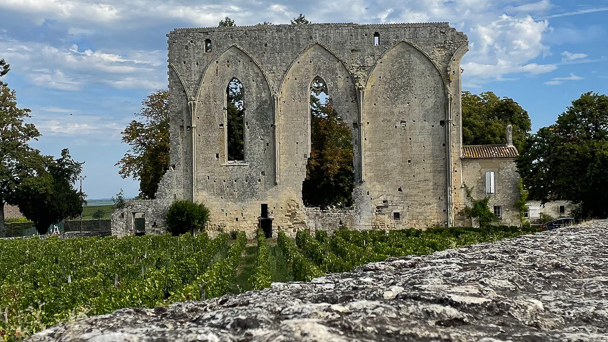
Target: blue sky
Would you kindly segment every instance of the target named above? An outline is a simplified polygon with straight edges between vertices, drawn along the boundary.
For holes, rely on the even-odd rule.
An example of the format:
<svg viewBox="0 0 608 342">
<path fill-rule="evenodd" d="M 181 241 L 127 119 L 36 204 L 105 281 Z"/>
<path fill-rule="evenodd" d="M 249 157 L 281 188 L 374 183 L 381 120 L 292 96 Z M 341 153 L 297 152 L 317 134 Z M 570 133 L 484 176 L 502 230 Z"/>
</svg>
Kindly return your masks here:
<svg viewBox="0 0 608 342">
<path fill-rule="evenodd" d="M 512 98 L 530 113 L 534 131 L 555 121 L 571 102 L 588 90 L 608 95 L 608 0 L 582 1 L 558 0 L 401 0 L 299 0 L 295 1 L 239 0 L 224 2 L 177 0 L 101 0 L 1 0 L 0 5 L 0 57 L 11 64 L 11 72 L 2 79 L 17 92 L 19 106 L 32 109 L 32 119 L 43 135 L 34 145 L 46 154 L 59 155 L 62 148 L 68 147 L 75 160 L 84 161 L 84 190 L 90 199 L 112 197 L 122 188 L 129 197 L 138 194 L 138 182 L 121 178 L 115 165 L 129 147 L 120 142 L 120 133 L 141 107 L 141 101 L 152 91 L 167 88 L 166 34 L 174 28 L 185 27 L 216 26 L 225 15 L 233 18 L 237 25 L 251 25 L 265 21 L 284 25 L 301 12 L 314 23 L 330 22 L 385 23 L 446 21 L 469 36 L 470 49 L 462 61 L 464 89 L 476 93 L 487 91 Z"/>
</svg>

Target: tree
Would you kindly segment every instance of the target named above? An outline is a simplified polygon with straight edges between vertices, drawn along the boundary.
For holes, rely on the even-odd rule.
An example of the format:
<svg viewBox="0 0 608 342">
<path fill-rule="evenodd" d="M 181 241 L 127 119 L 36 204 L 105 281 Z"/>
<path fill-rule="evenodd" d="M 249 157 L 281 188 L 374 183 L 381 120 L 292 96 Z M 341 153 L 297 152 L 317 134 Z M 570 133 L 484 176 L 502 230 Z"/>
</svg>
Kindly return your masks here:
<svg viewBox="0 0 608 342">
<path fill-rule="evenodd" d="M 151 199 L 155 198 L 158 185 L 170 163 L 169 150 L 169 124 L 168 91 L 160 90 L 148 96 L 142 103 L 143 107 L 140 112 L 135 114 L 140 120 L 133 120 L 122 133 L 122 142 L 129 144 L 130 149 L 121 160 L 115 164 L 120 167 L 119 173 L 123 178 L 132 177 L 140 182 L 140 197 Z"/>
<path fill-rule="evenodd" d="M 197 230 L 202 229 L 209 218 L 209 210 L 202 204 L 194 203 L 188 200 L 178 200 L 171 204 L 166 215 L 166 221 L 169 232 L 174 236 L 180 235 L 189 232 L 193 234 Z"/>
<path fill-rule="evenodd" d="M 227 16 L 226 16 L 224 20 L 220 20 L 218 27 L 231 27 L 236 26 L 234 20 Z"/>
<path fill-rule="evenodd" d="M 350 130 L 333 108 L 331 101 L 327 98 L 325 104 L 321 104 L 321 100 L 317 96 L 311 95 L 311 151 L 307 166 L 306 178 L 303 184 L 303 201 L 306 206 L 317 206 L 323 208 L 334 206 L 345 207 L 352 205 L 352 193 L 354 186 L 354 177 L 352 136 Z"/>
<path fill-rule="evenodd" d="M 608 217 L 608 178 L 605 173 L 608 168 L 608 96 L 590 92 L 573 101 L 564 113 L 560 114 L 555 124 L 542 128 L 528 139 L 528 152 L 518 158 L 518 169 L 529 192 L 530 197 L 544 202 L 559 199 L 571 200 L 580 204 L 580 214 L 585 217 Z"/>
<path fill-rule="evenodd" d="M 113 204 L 113 208 L 116 210 L 117 209 L 122 209 L 126 206 L 126 202 L 124 198 L 124 193 L 122 187 L 119 192 L 116 196 L 117 197 L 112 197 Z"/>
<path fill-rule="evenodd" d="M 6 75 L 10 70 L 10 65 L 6 63 L 4 59 L 1 59 L 0 62 L 0 77 Z"/>
<path fill-rule="evenodd" d="M 82 170 L 82 164 L 73 160 L 70 155 L 68 149 L 63 149 L 60 158 L 54 159 L 49 156 L 38 155 L 34 164 L 30 165 L 35 176 L 25 178 L 17 189 L 17 202 L 21 211 L 25 217 L 32 221 L 40 234 L 45 234 L 51 224 L 57 223 L 66 218 L 76 217 L 81 214 L 85 195 L 73 186 Z"/>
<path fill-rule="evenodd" d="M 531 129 L 531 122 L 528 113 L 516 102 L 512 99 L 506 97 L 500 98 L 492 92 L 484 92 L 478 95 L 465 91 L 462 94 L 462 131 L 464 144 L 468 145 L 491 144 L 506 144 L 506 126 L 510 124 L 513 126 L 513 143 L 520 153 L 525 153 L 525 144 L 528 133 Z"/>
<path fill-rule="evenodd" d="M 228 145 L 228 160 L 233 160 L 244 161 L 244 119 L 243 96 L 243 87 L 241 82 L 236 79 L 232 79 L 227 88 L 227 101 Z"/>
<path fill-rule="evenodd" d="M 307 20 L 303 14 L 301 13 L 300 12 L 299 16 L 291 20 L 291 24 L 293 25 L 310 24 L 311 24 L 311 22 Z"/>
<path fill-rule="evenodd" d="M 4 204 L 7 203 L 15 205 L 17 188 L 25 179 L 32 176 L 32 165 L 37 158 L 39 152 L 28 145 L 29 140 L 36 140 L 41 135 L 34 125 L 30 123 L 25 123 L 25 119 L 29 118 L 30 109 L 22 109 L 17 106 L 15 91 L 10 90 L 6 83 L 0 82 L 0 237 L 5 236 L 4 210 Z M 3 69 L 0 69 L 5 74 L 8 70 L 8 65 L 2 60 Z"/>
</svg>

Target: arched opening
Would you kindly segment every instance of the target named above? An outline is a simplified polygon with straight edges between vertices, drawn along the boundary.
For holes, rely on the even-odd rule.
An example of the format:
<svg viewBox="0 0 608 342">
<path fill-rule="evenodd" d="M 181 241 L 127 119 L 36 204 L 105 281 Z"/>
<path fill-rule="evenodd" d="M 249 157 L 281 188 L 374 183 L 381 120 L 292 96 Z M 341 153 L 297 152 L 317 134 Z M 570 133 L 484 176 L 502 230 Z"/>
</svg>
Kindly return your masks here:
<svg viewBox="0 0 608 342">
<path fill-rule="evenodd" d="M 212 47 L 211 40 L 209 39 L 205 39 L 205 52 L 212 52 Z"/>
<path fill-rule="evenodd" d="M 227 155 L 229 161 L 245 161 L 244 130 L 245 126 L 244 121 L 244 93 L 242 84 L 238 79 L 234 78 L 229 82 L 226 92 L 227 143 Z"/>
<path fill-rule="evenodd" d="M 314 207 L 319 207 L 323 209 L 335 207 L 348 207 L 352 205 L 352 193 L 354 185 L 353 148 L 351 131 L 341 117 L 334 109 L 325 81 L 317 76 L 312 82 L 310 88 L 310 122 L 311 142 L 306 171 L 306 177 L 303 183 L 302 196 L 305 206 Z"/>
<path fill-rule="evenodd" d="M 379 46 L 379 42 L 380 42 L 379 38 L 380 36 L 378 32 L 375 32 L 373 38 L 374 36 L 374 46 Z"/>
</svg>

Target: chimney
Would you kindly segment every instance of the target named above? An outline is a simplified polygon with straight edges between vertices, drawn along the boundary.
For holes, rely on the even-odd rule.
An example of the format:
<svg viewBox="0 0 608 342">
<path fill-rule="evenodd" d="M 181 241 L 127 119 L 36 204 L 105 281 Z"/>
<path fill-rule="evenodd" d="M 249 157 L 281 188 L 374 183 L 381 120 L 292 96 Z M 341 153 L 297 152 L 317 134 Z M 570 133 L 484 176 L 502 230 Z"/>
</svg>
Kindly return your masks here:
<svg viewBox="0 0 608 342">
<path fill-rule="evenodd" d="M 506 129 L 506 133 L 507 143 L 506 145 L 510 147 L 513 146 L 512 131 L 512 125 L 509 124 Z"/>
</svg>

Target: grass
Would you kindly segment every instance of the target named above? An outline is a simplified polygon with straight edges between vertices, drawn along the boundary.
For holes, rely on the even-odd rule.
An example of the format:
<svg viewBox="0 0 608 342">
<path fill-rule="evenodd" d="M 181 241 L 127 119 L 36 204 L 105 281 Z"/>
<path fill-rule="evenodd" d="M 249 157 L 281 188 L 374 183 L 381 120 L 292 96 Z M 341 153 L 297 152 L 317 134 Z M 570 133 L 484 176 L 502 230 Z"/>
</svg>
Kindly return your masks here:
<svg viewBox="0 0 608 342">
<path fill-rule="evenodd" d="M 241 264 L 239 267 L 236 279 L 234 284 L 236 288 L 234 290 L 238 293 L 251 290 L 253 285 L 248 281 L 255 271 L 255 266 L 258 250 L 257 243 L 246 247 L 243 255 L 241 259 Z"/>
<path fill-rule="evenodd" d="M 257 257 L 258 249 L 256 240 L 250 240 L 243 254 L 234 285 L 232 293 L 237 293 L 252 290 L 252 285 L 249 281 L 249 279 L 255 271 L 255 265 Z M 293 275 L 288 266 L 285 258 L 280 248 L 276 243 L 276 239 L 268 239 L 267 242 L 269 254 L 269 260 L 272 282 L 284 282 L 293 281 L 294 279 Z"/>
<path fill-rule="evenodd" d="M 90 206 L 83 206 L 82 216 L 83 220 L 107 219 L 110 219 L 114 209 L 113 205 L 94 205 Z M 100 217 L 93 217 L 97 212 Z"/>
</svg>

